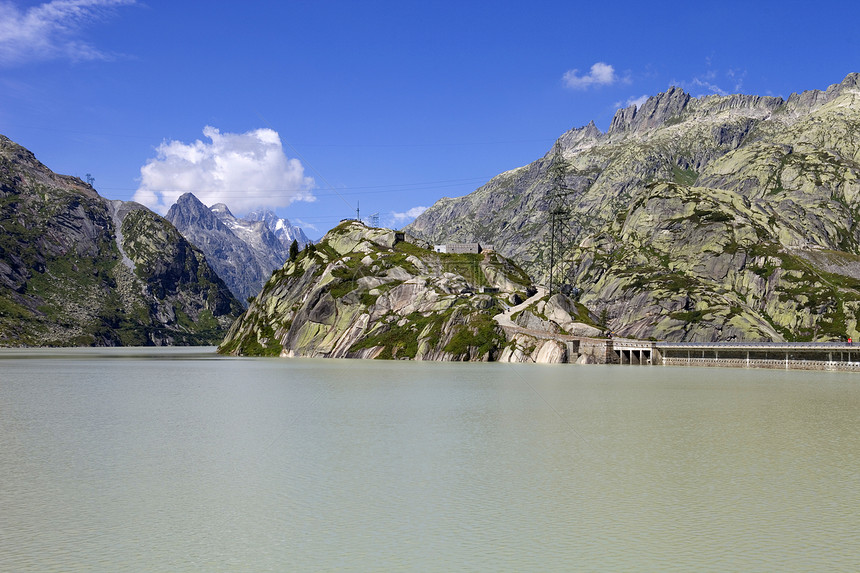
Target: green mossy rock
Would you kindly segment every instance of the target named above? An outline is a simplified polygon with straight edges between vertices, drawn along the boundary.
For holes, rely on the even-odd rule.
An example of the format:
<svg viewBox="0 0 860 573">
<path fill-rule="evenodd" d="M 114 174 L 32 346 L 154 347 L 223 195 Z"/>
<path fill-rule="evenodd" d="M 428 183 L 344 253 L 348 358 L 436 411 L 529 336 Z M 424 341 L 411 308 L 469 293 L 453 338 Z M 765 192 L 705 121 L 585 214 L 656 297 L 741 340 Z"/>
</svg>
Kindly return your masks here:
<svg viewBox="0 0 860 573">
<path fill-rule="evenodd" d="M 219 352 L 237 355 L 265 355 L 433 360 L 489 360 L 497 356 L 506 343 L 504 332 L 491 318 L 500 311 L 499 300 L 505 300 L 529 283 L 527 275 L 508 259 L 492 253 L 471 256 L 436 253 L 412 236 L 398 242 L 394 231 L 367 227 L 360 222 L 344 222 L 328 233 L 312 252 L 307 250 L 274 274 L 242 317 L 235 323 L 219 348 Z M 480 294 L 480 289 L 492 289 L 492 293 Z"/>
</svg>

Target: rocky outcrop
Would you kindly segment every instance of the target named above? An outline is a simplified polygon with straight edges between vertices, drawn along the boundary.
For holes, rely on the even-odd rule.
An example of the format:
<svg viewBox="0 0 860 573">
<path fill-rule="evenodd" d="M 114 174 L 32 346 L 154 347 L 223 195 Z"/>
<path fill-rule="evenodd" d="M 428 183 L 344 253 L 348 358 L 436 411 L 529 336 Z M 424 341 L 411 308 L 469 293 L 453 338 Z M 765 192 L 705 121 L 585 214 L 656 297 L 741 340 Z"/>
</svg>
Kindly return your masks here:
<svg viewBox="0 0 860 573">
<path fill-rule="evenodd" d="M 139 204 L 107 200 L 77 178 L 54 174 L 27 150 L 0 135 L 0 345 L 102 346 L 125 345 L 211 344 L 219 340 L 242 308 L 207 263 L 202 253 L 186 241 L 170 223 Z"/>
<path fill-rule="evenodd" d="M 641 106 L 619 110 L 606 134 L 588 126 L 564 134 L 549 153 L 531 164 L 502 174 L 466 197 L 440 200 L 405 229 L 431 242 L 486 241 L 541 281 L 549 276 L 549 209 L 560 202 L 569 216 L 555 246 L 558 264 L 553 272 L 578 291 L 580 300 L 613 331 L 625 336 L 685 341 L 738 340 L 830 340 L 858 335 L 856 311 L 860 297 L 852 263 L 860 254 L 860 145 L 856 136 L 860 119 L 860 74 L 850 74 L 838 85 L 781 98 L 746 95 L 692 97 L 676 87 L 651 98 Z"/>
<path fill-rule="evenodd" d="M 318 245 L 306 248 L 299 257 L 275 273 L 219 347 L 219 352 L 238 355 L 255 355 L 469 361 L 510 360 L 560 361 L 567 356 L 546 350 L 534 352 L 538 340 L 526 333 L 516 337 L 495 319 L 516 301 L 524 300 L 531 280 L 516 265 L 495 253 L 467 255 L 434 253 L 428 244 L 388 229 L 374 229 L 355 221 L 343 223 L 327 234 Z M 555 297 L 542 303 L 537 313 L 547 309 L 567 327 L 575 322 L 568 311 L 573 310 L 578 317 L 582 307 Z"/>
<path fill-rule="evenodd" d="M 548 295 L 547 290 L 540 287 L 532 297 L 497 314 L 494 319 L 505 331 L 508 342 L 498 359 L 501 362 L 565 363 L 589 363 L 587 353 L 585 340 L 594 338 L 594 342 L 598 342 L 596 337 L 605 338 L 604 333 L 594 325 L 594 321 L 584 306 L 573 301 L 563 294 Z"/>
</svg>

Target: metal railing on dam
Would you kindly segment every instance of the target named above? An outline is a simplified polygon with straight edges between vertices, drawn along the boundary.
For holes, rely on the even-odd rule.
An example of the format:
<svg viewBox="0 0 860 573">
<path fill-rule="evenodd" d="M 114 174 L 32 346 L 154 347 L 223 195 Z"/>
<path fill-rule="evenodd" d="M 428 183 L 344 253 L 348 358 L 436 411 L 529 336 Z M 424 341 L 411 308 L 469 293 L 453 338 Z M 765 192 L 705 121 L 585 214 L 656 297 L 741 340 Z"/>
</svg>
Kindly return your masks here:
<svg viewBox="0 0 860 573">
<path fill-rule="evenodd" d="M 793 369 L 860 371 L 860 347 L 844 342 L 676 342 L 617 339 L 611 342 L 614 356 L 620 364 L 655 364 L 666 365 Z"/>
<path fill-rule="evenodd" d="M 782 350 L 789 349 L 796 349 L 800 351 L 820 350 L 827 351 L 840 350 L 860 352 L 860 346 L 845 342 L 672 342 L 658 341 L 652 343 L 663 349 L 694 349 L 698 348 L 705 349 L 737 349 L 741 350 L 764 349 Z"/>
</svg>

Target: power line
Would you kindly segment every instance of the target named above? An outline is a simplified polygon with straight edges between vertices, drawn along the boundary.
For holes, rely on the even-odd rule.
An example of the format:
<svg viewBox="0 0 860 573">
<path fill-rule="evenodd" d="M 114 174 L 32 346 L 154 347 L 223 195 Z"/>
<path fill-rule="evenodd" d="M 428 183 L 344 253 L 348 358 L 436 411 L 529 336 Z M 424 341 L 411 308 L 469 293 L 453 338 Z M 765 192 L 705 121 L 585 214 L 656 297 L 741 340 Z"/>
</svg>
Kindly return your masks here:
<svg viewBox="0 0 860 573">
<path fill-rule="evenodd" d="M 481 177 L 458 180 L 445 180 L 433 182 L 390 184 L 369 186 L 341 187 L 340 190 L 332 189 L 335 193 L 319 193 L 310 191 L 316 197 L 322 197 L 340 195 L 374 194 L 393 193 L 408 191 L 430 190 L 443 188 L 458 187 L 466 183 L 485 182 L 489 179 Z M 230 198 L 239 198 L 248 197 L 250 192 L 255 195 L 267 195 L 272 196 L 293 194 L 294 190 L 279 189 L 264 189 L 251 191 L 234 189 L 219 191 L 219 196 Z M 183 188 L 160 188 L 156 190 L 161 193 L 170 192 L 189 192 L 194 193 L 211 192 L 212 188 L 199 188 L 195 189 Z M 101 187 L 100 189 L 107 191 L 136 191 L 140 188 L 118 187 Z"/>
<path fill-rule="evenodd" d="M 380 193 L 385 192 L 394 192 L 402 190 L 408 190 L 425 187 L 429 189 L 440 187 L 448 187 L 457 186 L 464 183 L 486 181 L 490 178 L 484 177 L 471 177 L 473 178 L 456 179 L 452 179 L 433 181 L 406 183 L 394 183 L 379 185 L 375 185 L 344 187 L 340 187 L 340 192 L 346 192 L 360 190 L 369 190 L 378 189 Z M 272 189 L 262 189 L 261 192 L 287 192 L 287 189 L 274 188 Z M 137 188 L 119 187 L 105 187 L 105 189 L 118 190 L 137 190 Z M 179 191 L 184 189 L 175 188 L 177 189 L 164 189 L 167 191 Z M 225 190 L 228 192 L 240 192 L 239 188 L 234 190 Z"/>
</svg>

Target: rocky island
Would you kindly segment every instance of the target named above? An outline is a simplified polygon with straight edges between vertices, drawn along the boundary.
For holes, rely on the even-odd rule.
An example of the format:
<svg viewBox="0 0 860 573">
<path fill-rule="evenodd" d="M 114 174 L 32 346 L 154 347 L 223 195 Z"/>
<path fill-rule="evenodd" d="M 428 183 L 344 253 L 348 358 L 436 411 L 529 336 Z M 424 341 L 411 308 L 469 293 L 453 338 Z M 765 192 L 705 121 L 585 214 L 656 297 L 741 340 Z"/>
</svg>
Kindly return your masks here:
<svg viewBox="0 0 860 573">
<path fill-rule="evenodd" d="M 515 263 L 493 251 L 465 253 L 436 252 L 429 244 L 403 233 L 387 229 L 370 228 L 357 221 L 345 221 L 327 234 L 316 246 L 310 246 L 274 274 L 219 347 L 221 353 L 249 356 L 285 356 L 472 361 L 517 361 L 564 362 L 574 359 L 560 342 L 528 334 L 530 330 L 591 335 L 601 334 L 585 308 L 562 295 L 548 296 L 531 285 L 531 279 Z"/>
</svg>

